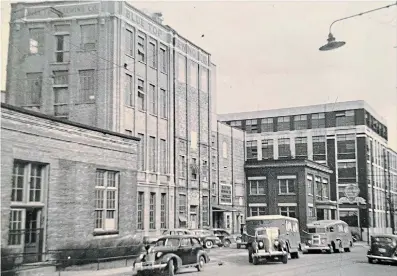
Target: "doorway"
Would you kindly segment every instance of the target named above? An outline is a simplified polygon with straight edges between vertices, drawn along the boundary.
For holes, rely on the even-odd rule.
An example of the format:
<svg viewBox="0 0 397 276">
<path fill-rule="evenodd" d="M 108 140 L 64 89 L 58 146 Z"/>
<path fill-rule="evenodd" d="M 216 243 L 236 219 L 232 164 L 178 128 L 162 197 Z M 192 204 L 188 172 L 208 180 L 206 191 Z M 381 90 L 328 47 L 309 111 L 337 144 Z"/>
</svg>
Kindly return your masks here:
<svg viewBox="0 0 397 276">
<path fill-rule="evenodd" d="M 42 212 L 41 208 L 27 208 L 25 211 L 25 219 L 24 252 L 24 262 L 27 263 L 38 262 L 42 261 L 43 237 L 43 230 L 41 221 L 42 217 Z"/>
</svg>

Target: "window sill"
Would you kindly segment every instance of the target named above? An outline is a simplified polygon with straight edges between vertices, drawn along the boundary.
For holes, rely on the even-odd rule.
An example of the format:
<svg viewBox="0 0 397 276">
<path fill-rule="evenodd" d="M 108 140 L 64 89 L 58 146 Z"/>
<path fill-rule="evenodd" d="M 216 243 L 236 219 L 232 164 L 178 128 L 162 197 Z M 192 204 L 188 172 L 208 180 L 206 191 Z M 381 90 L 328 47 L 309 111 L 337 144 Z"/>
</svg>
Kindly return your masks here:
<svg viewBox="0 0 397 276">
<path fill-rule="evenodd" d="M 77 53 L 90 52 L 94 52 L 95 50 L 95 52 L 99 50 L 97 49 L 92 49 L 88 50 L 82 49 L 76 50 Z"/>
<path fill-rule="evenodd" d="M 110 231 L 108 230 L 104 231 L 106 230 L 100 231 L 102 230 L 96 230 L 95 232 L 94 230 L 93 236 L 105 236 L 118 235 L 119 233 L 119 231 L 117 230 L 110 230 Z"/>
<path fill-rule="evenodd" d="M 149 65 L 148 67 L 154 70 L 157 70 L 157 66 L 155 66 Z"/>
<path fill-rule="evenodd" d="M 51 62 L 50 65 L 70 65 L 70 61 L 66 61 L 68 62 Z"/>
<path fill-rule="evenodd" d="M 135 59 L 134 56 L 126 53 L 125 55 L 130 58 Z"/>
<path fill-rule="evenodd" d="M 138 111 L 142 112 L 143 113 L 147 113 L 147 111 L 143 109 L 139 108 L 138 107 Z"/>
<path fill-rule="evenodd" d="M 138 62 L 144 65 L 146 65 L 146 62 L 144 61 L 140 61 Z"/>
<path fill-rule="evenodd" d="M 251 196 L 264 196 L 267 194 L 248 194 Z"/>
<path fill-rule="evenodd" d="M 280 193 L 277 195 L 282 196 L 286 196 L 284 195 L 291 196 L 296 195 L 296 193 Z"/>
<path fill-rule="evenodd" d="M 74 105 L 78 105 L 91 104 L 95 104 L 95 101 L 90 101 L 92 102 L 80 102 L 74 103 Z"/>
</svg>

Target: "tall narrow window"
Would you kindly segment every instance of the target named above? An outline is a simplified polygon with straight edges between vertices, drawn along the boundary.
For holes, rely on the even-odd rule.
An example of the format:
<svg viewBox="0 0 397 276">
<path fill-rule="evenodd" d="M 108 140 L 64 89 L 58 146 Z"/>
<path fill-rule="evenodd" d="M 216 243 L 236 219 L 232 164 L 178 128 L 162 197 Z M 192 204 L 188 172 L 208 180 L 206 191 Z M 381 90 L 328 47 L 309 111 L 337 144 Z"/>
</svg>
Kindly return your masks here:
<svg viewBox="0 0 397 276">
<path fill-rule="evenodd" d="M 296 137 L 295 140 L 295 156 L 298 158 L 307 158 L 308 154 L 307 138 L 305 137 Z"/>
<path fill-rule="evenodd" d="M 179 157 L 179 174 L 180 178 L 185 178 L 186 176 L 186 165 L 185 156 L 181 155 Z"/>
<path fill-rule="evenodd" d="M 273 159 L 274 157 L 274 144 L 273 139 L 264 139 L 266 140 L 262 140 L 262 159 L 264 160 Z"/>
<path fill-rule="evenodd" d="M 154 68 L 157 68 L 157 60 L 158 56 L 157 55 L 156 46 L 155 42 L 150 42 L 149 45 L 149 52 L 148 56 L 149 60 L 149 65 Z"/>
<path fill-rule="evenodd" d="M 209 226 L 209 197 L 207 196 L 203 196 L 202 199 L 202 206 L 203 204 L 202 211 L 202 222 L 204 227 Z"/>
<path fill-rule="evenodd" d="M 55 50 L 55 61 L 59 63 L 68 62 L 70 61 L 70 26 L 68 25 L 56 25 L 55 28 L 55 45 L 56 43 Z"/>
<path fill-rule="evenodd" d="M 342 135 L 337 135 L 337 155 L 338 159 L 355 159 L 356 157 L 356 138 L 355 134 L 340 134 Z"/>
<path fill-rule="evenodd" d="M 265 118 L 261 120 L 261 132 L 272 132 L 274 131 L 274 127 L 273 118 Z"/>
<path fill-rule="evenodd" d="M 290 129 L 290 117 L 288 116 L 284 116 L 286 117 L 278 117 L 277 120 L 277 131 L 289 131 Z"/>
<path fill-rule="evenodd" d="M 33 163 L 20 161 L 15 161 L 13 165 L 12 185 L 11 198 L 11 202 L 43 202 L 42 193 L 43 189 L 44 175 L 44 171 L 45 165 L 37 163 Z"/>
<path fill-rule="evenodd" d="M 137 229 L 140 230 L 144 230 L 144 192 L 138 192 L 138 198 L 137 215 Z"/>
<path fill-rule="evenodd" d="M 29 29 L 30 36 L 29 43 L 29 48 L 30 54 L 36 54 L 40 55 L 44 53 L 45 34 L 44 29 L 45 28 L 33 28 Z"/>
<path fill-rule="evenodd" d="M 9 226 L 9 233 L 8 244 L 11 245 L 21 245 L 22 243 L 22 214 L 23 210 L 19 209 L 11 209 L 10 215 Z"/>
<path fill-rule="evenodd" d="M 315 113 L 317 114 L 312 114 L 312 128 L 325 128 L 325 113 Z"/>
<path fill-rule="evenodd" d="M 166 144 L 166 140 L 162 139 L 160 141 L 160 171 L 162 174 L 166 174 L 167 172 L 167 153 Z"/>
<path fill-rule="evenodd" d="M 149 229 L 156 229 L 156 193 L 150 193 L 149 211 Z"/>
<path fill-rule="evenodd" d="M 142 171 L 145 170 L 145 141 L 144 134 L 138 133 L 138 138 L 140 138 L 139 145 L 139 156 L 138 165 L 138 169 Z"/>
<path fill-rule="evenodd" d="M 248 141 L 246 142 L 247 156 L 247 160 L 252 159 L 257 159 L 258 155 L 257 142 L 256 140 L 252 141 Z"/>
<path fill-rule="evenodd" d="M 283 158 L 292 156 L 291 155 L 290 144 L 290 138 L 279 138 L 278 141 L 278 145 L 279 157 Z"/>
<path fill-rule="evenodd" d="M 184 194 L 179 194 L 179 222 L 180 222 L 179 226 L 182 228 L 186 227 L 187 221 L 187 216 L 186 218 L 187 212 L 186 203 L 187 205 L 186 199 L 186 195 Z"/>
<path fill-rule="evenodd" d="M 95 70 L 79 70 L 80 91 L 79 92 L 78 99 L 79 103 L 86 103 L 93 102 L 95 99 L 96 82 L 95 75 Z"/>
<path fill-rule="evenodd" d="M 152 114 L 157 115 L 157 98 L 156 87 L 154 85 L 150 84 L 149 85 L 149 112 Z"/>
<path fill-rule="evenodd" d="M 156 138 L 151 136 L 149 138 L 149 171 L 154 172 L 156 171 L 156 159 L 157 161 L 156 154 Z"/>
<path fill-rule="evenodd" d="M 182 83 L 186 83 L 186 57 L 181 54 L 178 54 L 178 81 Z"/>
<path fill-rule="evenodd" d="M 145 37 L 143 35 L 139 35 L 138 38 L 138 45 L 137 49 L 138 55 L 138 60 L 141 62 L 145 63 L 146 61 L 145 57 L 146 53 L 146 45 Z"/>
<path fill-rule="evenodd" d="M 23 95 L 25 95 L 23 105 L 26 106 L 40 106 L 41 104 L 42 84 L 42 73 L 28 73 L 26 74 L 27 80 L 27 92 Z"/>
<path fill-rule="evenodd" d="M 167 118 L 167 95 L 166 90 L 162 89 L 160 89 L 160 117 L 163 118 Z"/>
<path fill-rule="evenodd" d="M 166 217 L 167 211 L 167 194 L 165 193 L 161 193 L 161 208 L 160 221 L 160 225 L 161 229 L 166 229 L 167 227 L 167 215 Z"/>
<path fill-rule="evenodd" d="M 294 129 L 296 130 L 307 129 L 308 125 L 307 119 L 307 115 L 298 115 L 294 116 Z"/>
<path fill-rule="evenodd" d="M 85 25 L 81 25 L 81 48 L 85 50 L 86 51 L 95 50 L 96 48 L 97 38 L 96 25 L 94 24 L 89 24 Z"/>
<path fill-rule="evenodd" d="M 326 140 L 325 136 L 314 136 L 312 137 L 313 147 L 313 160 L 316 161 L 321 161 L 326 160 Z"/>
<path fill-rule="evenodd" d="M 160 68 L 159 68 L 162 73 L 167 73 L 167 58 L 166 54 L 167 52 L 165 48 L 161 47 L 160 50 L 160 59 L 159 57 L 160 64 Z"/>
<path fill-rule="evenodd" d="M 138 108 L 143 111 L 145 111 L 145 84 L 143 80 L 139 79 L 138 80 Z"/>
<path fill-rule="evenodd" d="M 134 32 L 129 29 L 126 29 L 125 46 L 125 54 L 129 56 L 134 57 Z"/>
<path fill-rule="evenodd" d="M 258 133 L 258 120 L 254 119 L 252 120 L 246 120 L 246 127 L 245 129 L 247 133 Z"/>
<path fill-rule="evenodd" d="M 68 82 L 69 84 L 68 75 L 68 71 L 54 71 L 54 82 L 53 86 L 54 96 L 54 114 L 56 117 L 65 118 L 67 119 L 69 114 L 69 110 L 68 106 L 69 102 L 69 97 Z"/>
<path fill-rule="evenodd" d="M 193 88 L 198 88 L 198 64 L 192 61 L 189 61 L 190 66 L 189 75 L 189 82 L 190 86 L 195 87 Z"/>
<path fill-rule="evenodd" d="M 125 76 L 125 104 L 128 106 L 133 106 L 134 104 L 133 86 L 133 78 L 131 75 L 127 74 Z"/>
<path fill-rule="evenodd" d="M 118 207 L 118 203 L 119 177 L 118 172 L 113 171 L 101 170 L 97 170 L 96 174 L 95 195 L 95 230 L 117 230 Z"/>
</svg>

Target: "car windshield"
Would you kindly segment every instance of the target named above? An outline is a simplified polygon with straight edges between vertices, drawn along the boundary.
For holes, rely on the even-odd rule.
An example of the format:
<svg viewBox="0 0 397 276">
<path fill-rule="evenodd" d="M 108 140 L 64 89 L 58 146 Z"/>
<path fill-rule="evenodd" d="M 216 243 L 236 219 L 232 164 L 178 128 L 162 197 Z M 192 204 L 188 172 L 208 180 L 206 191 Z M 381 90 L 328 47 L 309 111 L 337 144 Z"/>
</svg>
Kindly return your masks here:
<svg viewBox="0 0 397 276">
<path fill-rule="evenodd" d="M 165 246 L 171 247 L 175 247 L 179 246 L 179 242 L 180 240 L 176 238 L 170 238 L 165 242 Z"/>
<path fill-rule="evenodd" d="M 266 229 L 259 229 L 261 230 L 257 230 L 257 235 L 267 235 Z"/>
<path fill-rule="evenodd" d="M 384 237 L 376 237 L 372 240 L 374 240 L 374 242 L 381 243 L 391 243 L 394 241 L 390 238 Z"/>
<path fill-rule="evenodd" d="M 157 241 L 155 245 L 156 246 L 164 246 L 165 244 L 166 239 L 165 241 L 165 239 L 161 239 Z"/>
<path fill-rule="evenodd" d="M 308 228 L 308 233 L 323 233 L 327 232 L 325 230 L 325 228 Z"/>
</svg>

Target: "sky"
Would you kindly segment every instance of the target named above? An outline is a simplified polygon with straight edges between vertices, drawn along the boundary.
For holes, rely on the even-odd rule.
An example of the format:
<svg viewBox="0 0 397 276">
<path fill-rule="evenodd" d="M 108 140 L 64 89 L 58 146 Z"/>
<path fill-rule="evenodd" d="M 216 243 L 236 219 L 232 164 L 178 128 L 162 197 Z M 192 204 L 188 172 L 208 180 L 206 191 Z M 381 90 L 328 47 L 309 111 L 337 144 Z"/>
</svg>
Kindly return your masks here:
<svg viewBox="0 0 397 276">
<path fill-rule="evenodd" d="M 239 112 L 320 104 L 354 100 L 365 100 L 381 116 L 386 119 L 389 131 L 389 145 L 397 152 L 397 6 L 333 24 L 332 32 L 337 40 L 347 41 L 345 46 L 333 51 L 321 52 L 317 49 L 326 42 L 329 25 L 334 20 L 393 3 L 393 1 L 221 1 L 147 1 L 128 1 L 138 8 L 163 12 L 164 23 L 176 29 L 180 34 L 210 53 L 212 61 L 217 65 L 217 113 Z M 9 2 L 1 1 L 1 89 L 5 89 L 5 82 L 8 42 Z"/>
</svg>

